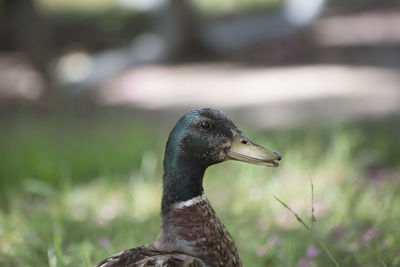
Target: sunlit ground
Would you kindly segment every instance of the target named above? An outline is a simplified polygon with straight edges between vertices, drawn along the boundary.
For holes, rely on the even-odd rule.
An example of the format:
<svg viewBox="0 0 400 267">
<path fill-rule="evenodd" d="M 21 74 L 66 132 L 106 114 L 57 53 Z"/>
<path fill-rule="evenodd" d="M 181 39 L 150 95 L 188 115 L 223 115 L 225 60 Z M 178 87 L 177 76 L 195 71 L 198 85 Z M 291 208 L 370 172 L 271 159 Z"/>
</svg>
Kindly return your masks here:
<svg viewBox="0 0 400 267">
<path fill-rule="evenodd" d="M 373 117 L 379 117 L 400 112 L 400 73 L 397 69 L 380 67 L 318 64 L 280 67 L 257 67 L 240 64 L 224 63 L 212 64 L 190 64 L 174 66 L 155 65 L 138 68 L 124 74 L 102 85 L 101 89 L 93 93 L 100 104 L 107 105 L 124 105 L 138 107 L 149 110 L 174 108 L 187 109 L 208 106 L 234 110 L 245 110 L 248 112 L 240 115 L 260 128 L 301 126 L 312 121 L 324 124 L 339 121 L 346 121 L 352 118 Z"/>
<path fill-rule="evenodd" d="M 0 166 L 1 185 L 0 194 L 0 266 L 90 266 L 107 256 L 124 249 L 151 242 L 156 238 L 160 226 L 159 209 L 163 152 L 168 132 L 175 120 L 165 122 L 169 127 L 154 126 L 151 121 L 126 111 L 109 110 L 84 114 L 57 113 L 51 114 L 21 112 L 12 117 L 2 116 L 2 123 L 8 125 L 0 141 L 2 160 Z M 400 130 L 398 118 L 342 124 L 308 125 L 288 130 L 261 130 L 243 125 L 242 130 L 255 141 L 275 149 L 284 155 L 281 166 L 273 169 L 236 162 L 227 162 L 211 167 L 205 176 L 205 191 L 220 217 L 234 237 L 246 266 L 331 266 L 331 262 L 316 241 L 292 215 L 273 198 L 273 194 L 283 200 L 309 224 L 311 215 L 311 179 L 314 185 L 314 212 L 316 219 L 313 228 L 342 266 L 397 266 L 400 262 L 400 249 L 398 223 L 400 219 L 399 194 L 400 190 L 399 173 Z"/>
</svg>

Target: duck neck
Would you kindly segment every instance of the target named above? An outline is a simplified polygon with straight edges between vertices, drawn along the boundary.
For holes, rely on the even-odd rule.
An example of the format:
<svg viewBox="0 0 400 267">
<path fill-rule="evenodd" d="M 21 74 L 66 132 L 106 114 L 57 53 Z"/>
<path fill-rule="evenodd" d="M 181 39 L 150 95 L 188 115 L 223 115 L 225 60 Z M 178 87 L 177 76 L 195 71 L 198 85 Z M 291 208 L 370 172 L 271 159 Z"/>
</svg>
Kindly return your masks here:
<svg viewBox="0 0 400 267">
<path fill-rule="evenodd" d="M 175 160 L 171 161 L 164 161 L 163 191 L 161 210 L 163 215 L 167 214 L 174 204 L 194 198 L 203 194 L 203 178 L 206 167 L 203 166 L 195 162 L 180 160 Z"/>
</svg>

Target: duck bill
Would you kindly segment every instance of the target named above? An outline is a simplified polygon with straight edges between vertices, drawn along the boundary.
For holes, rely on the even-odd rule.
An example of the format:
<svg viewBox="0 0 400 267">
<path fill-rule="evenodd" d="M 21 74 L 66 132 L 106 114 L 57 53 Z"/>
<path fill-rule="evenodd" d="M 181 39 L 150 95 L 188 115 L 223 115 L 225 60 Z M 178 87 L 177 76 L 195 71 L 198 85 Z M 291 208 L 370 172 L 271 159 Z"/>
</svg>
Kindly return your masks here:
<svg viewBox="0 0 400 267">
<path fill-rule="evenodd" d="M 278 167 L 279 165 L 278 161 L 281 159 L 281 155 L 278 153 L 254 143 L 244 135 L 238 132 L 234 131 L 233 141 L 231 146 L 228 151 L 227 155 L 228 159 L 240 161 L 258 165 L 274 167 Z"/>
</svg>

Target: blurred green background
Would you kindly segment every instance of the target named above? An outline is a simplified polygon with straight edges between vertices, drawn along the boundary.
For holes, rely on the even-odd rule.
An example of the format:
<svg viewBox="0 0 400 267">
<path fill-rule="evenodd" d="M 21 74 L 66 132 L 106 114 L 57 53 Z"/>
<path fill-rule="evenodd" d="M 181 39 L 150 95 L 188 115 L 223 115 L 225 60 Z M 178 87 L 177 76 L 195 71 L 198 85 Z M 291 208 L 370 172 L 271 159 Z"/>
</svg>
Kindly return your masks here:
<svg viewBox="0 0 400 267">
<path fill-rule="evenodd" d="M 159 231 L 162 164 L 164 150 L 169 131 L 180 116 L 192 108 L 211 106 L 221 109 L 254 141 L 280 152 L 283 158 L 280 168 L 268 168 L 236 162 L 226 162 L 208 168 L 204 182 L 208 198 L 234 238 L 245 266 L 334 266 L 313 237 L 292 214 L 274 199 L 273 194 L 285 202 L 309 224 L 342 266 L 396 266 L 400 265 L 400 181 L 400 70 L 400 36 L 398 31 L 400 8 L 396 1 L 315 1 L 316 8 L 299 1 L 308 10 L 316 10 L 306 23 L 298 17 L 281 17 L 294 1 L 192 1 L 190 6 L 180 6 L 178 1 L 58 1 L 54 0 L 14 1 L 1 0 L 1 6 L 0 103 L 0 266 L 92 266 L 104 258 L 119 251 L 154 241 Z M 314 187 L 314 202 L 312 206 L 311 182 Z"/>
</svg>

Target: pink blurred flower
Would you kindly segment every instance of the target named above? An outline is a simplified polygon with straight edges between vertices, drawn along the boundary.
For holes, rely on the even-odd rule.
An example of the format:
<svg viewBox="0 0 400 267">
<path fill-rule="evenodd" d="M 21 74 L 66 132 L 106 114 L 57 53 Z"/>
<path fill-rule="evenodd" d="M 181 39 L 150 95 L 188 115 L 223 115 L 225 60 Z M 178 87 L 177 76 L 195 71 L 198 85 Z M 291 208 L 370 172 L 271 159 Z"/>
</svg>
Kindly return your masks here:
<svg viewBox="0 0 400 267">
<path fill-rule="evenodd" d="M 320 253 L 320 249 L 314 245 L 309 245 L 307 249 L 306 256 L 307 254 L 307 258 L 312 259 L 316 258 Z"/>
<path fill-rule="evenodd" d="M 377 234 L 377 230 L 375 228 L 371 227 L 369 228 L 364 232 L 363 237 L 364 242 L 370 242 Z"/>
</svg>

